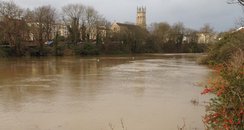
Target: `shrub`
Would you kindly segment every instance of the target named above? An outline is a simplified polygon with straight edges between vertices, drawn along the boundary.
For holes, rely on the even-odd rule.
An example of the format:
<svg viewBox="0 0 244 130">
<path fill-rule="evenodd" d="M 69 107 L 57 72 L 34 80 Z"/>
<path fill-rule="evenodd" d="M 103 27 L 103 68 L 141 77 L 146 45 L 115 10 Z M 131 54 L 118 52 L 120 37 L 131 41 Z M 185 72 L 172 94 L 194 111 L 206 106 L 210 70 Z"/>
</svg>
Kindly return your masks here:
<svg viewBox="0 0 244 130">
<path fill-rule="evenodd" d="M 215 44 L 211 47 L 210 48 L 210 49 L 207 56 L 203 59 L 202 58 L 202 63 L 210 64 L 214 64 L 223 63 L 231 59 L 231 55 L 237 51 L 238 51 L 238 49 L 244 50 L 244 36 L 243 38 L 244 33 L 242 32 L 233 32 L 235 33 L 231 33 L 227 34 L 220 40 Z"/>
<path fill-rule="evenodd" d="M 99 54 L 98 49 L 97 50 L 96 45 L 91 44 L 87 43 L 85 44 L 84 45 L 82 49 L 82 54 L 87 55 L 95 55 Z"/>
<path fill-rule="evenodd" d="M 128 49 L 124 46 L 125 45 L 120 42 L 112 42 L 110 41 L 102 45 L 101 49 L 103 53 L 108 54 L 118 54 L 129 53 L 129 49 Z"/>
<path fill-rule="evenodd" d="M 204 118 L 204 122 L 206 125 L 207 129 L 230 130 L 243 130 L 244 128 L 244 53 L 240 48 L 235 54 L 231 56 L 231 61 L 230 59 L 228 63 L 215 66 L 215 72 L 217 75 L 214 80 L 210 80 L 208 84 L 202 94 L 211 93 L 215 95 L 215 97 L 211 99 L 210 104 L 209 104 L 207 109 L 207 113 Z"/>
<path fill-rule="evenodd" d="M 88 43 L 84 43 L 86 44 L 82 45 L 81 49 L 80 52 L 81 50 L 80 54 L 83 55 L 98 55 L 99 53 L 99 52 L 95 44 Z"/>
<path fill-rule="evenodd" d="M 6 57 L 6 53 L 1 47 L 0 50 L 0 57 Z"/>
<path fill-rule="evenodd" d="M 0 50 L 0 57 L 5 57 L 12 56 L 16 53 L 12 53 L 14 52 L 12 48 L 8 47 L 1 47 Z"/>
</svg>

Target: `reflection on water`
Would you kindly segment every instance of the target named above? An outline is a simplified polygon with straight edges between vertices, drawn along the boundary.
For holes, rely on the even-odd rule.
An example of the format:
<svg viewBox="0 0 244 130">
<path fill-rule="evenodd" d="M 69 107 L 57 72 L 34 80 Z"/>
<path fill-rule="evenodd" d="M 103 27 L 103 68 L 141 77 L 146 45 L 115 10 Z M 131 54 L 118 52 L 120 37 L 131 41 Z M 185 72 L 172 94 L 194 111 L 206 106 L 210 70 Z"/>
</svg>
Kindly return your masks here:
<svg viewBox="0 0 244 130">
<path fill-rule="evenodd" d="M 0 59 L 0 129 L 7 130 L 105 130 L 109 130 L 109 123 L 113 124 L 116 130 L 122 129 L 120 121 L 122 118 L 127 128 L 131 130 L 173 130 L 182 125 L 184 119 L 188 129 L 204 129 L 201 118 L 204 113 L 204 109 L 203 98 L 200 94 L 202 88 L 194 86 L 194 83 L 204 81 L 208 75 L 209 71 L 206 67 L 198 65 L 195 61 L 198 55 L 165 55 L 155 54 L 153 55 L 146 55 L 115 57 L 78 58 L 73 57 L 28 59 L 29 58 L 9 59 Z M 191 104 L 191 99 L 196 99 L 200 101 L 199 105 L 195 106 Z"/>
</svg>

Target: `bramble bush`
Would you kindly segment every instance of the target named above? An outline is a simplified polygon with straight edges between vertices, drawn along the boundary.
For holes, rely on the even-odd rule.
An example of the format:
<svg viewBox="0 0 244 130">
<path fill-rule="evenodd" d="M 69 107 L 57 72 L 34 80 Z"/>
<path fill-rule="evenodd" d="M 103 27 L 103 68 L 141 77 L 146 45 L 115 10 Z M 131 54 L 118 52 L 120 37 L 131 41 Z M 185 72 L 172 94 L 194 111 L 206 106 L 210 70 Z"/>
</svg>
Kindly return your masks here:
<svg viewBox="0 0 244 130">
<path fill-rule="evenodd" d="M 214 79 L 210 80 L 209 80 L 208 84 L 201 94 L 213 93 L 216 97 L 212 98 L 207 108 L 207 112 L 203 120 L 207 129 L 224 130 L 244 130 L 244 54 L 243 50 L 239 49 L 233 56 L 232 54 L 231 60 L 226 63 L 221 64 L 219 65 L 215 65 L 214 70 L 216 71 L 214 71 L 216 75 Z"/>
</svg>

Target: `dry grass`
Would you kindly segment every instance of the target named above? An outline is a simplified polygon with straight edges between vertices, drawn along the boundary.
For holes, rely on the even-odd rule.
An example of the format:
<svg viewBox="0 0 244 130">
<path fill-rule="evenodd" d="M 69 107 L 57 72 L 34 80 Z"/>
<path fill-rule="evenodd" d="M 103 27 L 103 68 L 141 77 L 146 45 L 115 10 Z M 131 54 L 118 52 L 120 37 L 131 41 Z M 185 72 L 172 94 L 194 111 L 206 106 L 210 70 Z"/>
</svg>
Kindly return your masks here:
<svg viewBox="0 0 244 130">
<path fill-rule="evenodd" d="M 229 63 L 232 68 L 232 69 L 236 70 L 240 68 L 244 65 L 244 54 L 243 50 L 239 49 L 238 50 L 238 51 L 233 54 L 230 61 L 229 62 L 231 63 Z"/>
</svg>

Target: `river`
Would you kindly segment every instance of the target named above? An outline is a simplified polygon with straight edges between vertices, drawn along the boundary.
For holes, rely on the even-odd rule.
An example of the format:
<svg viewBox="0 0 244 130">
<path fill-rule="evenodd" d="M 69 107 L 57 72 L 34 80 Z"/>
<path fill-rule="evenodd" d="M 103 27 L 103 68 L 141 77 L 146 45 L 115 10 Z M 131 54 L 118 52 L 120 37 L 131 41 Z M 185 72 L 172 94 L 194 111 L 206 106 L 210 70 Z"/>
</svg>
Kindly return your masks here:
<svg viewBox="0 0 244 130">
<path fill-rule="evenodd" d="M 57 57 L 35 58 L 16 58 L 0 59 L 0 130 L 113 130 L 123 130 L 123 128 L 129 130 L 177 130 L 178 127 L 183 127 L 189 130 L 203 130 L 204 126 L 201 119 L 205 112 L 205 106 L 204 102 L 209 98 L 200 94 L 203 88 L 196 85 L 197 83 L 206 81 L 209 75 L 210 71 L 206 66 L 197 65 L 196 60 L 200 55 L 198 54 L 146 54 L 148 55 L 126 56 L 77 57 Z"/>
</svg>

